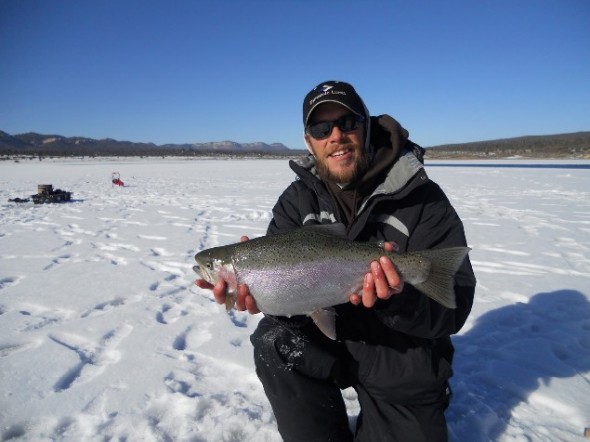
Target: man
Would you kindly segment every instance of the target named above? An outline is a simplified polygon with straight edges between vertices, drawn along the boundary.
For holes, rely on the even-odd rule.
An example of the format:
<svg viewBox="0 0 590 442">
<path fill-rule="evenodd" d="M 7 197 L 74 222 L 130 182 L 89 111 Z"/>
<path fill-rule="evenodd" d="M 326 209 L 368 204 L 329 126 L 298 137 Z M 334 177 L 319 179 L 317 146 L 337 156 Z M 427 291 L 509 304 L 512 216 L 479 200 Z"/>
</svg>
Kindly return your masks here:
<svg viewBox="0 0 590 442">
<path fill-rule="evenodd" d="M 337 341 L 325 337 L 307 316 L 286 318 L 265 316 L 252 336 L 256 369 L 273 409 L 281 436 L 287 441 L 353 441 L 341 390 L 350 386 L 356 390 L 361 409 L 354 437 L 357 441 L 447 441 L 447 431 L 444 412 L 450 398 L 449 385 L 453 348 L 450 337 L 462 327 L 471 309 L 476 281 L 467 257 L 454 278 L 457 309 L 448 309 L 431 300 L 408 284 L 404 285 L 390 260 L 382 257 L 379 262 L 371 263 L 360 294 L 351 294 L 349 303 L 337 306 Z M 352 86 L 344 82 L 328 81 L 317 86 L 305 98 L 303 106 L 304 137 L 311 155 L 289 164 L 298 177 L 282 194 L 274 208 L 268 231 L 270 235 L 311 224 L 344 223 L 350 240 L 381 242 L 390 250 L 394 245 L 402 252 L 467 245 L 462 223 L 440 187 L 427 177 L 422 164 L 423 149 L 408 140 L 408 132 L 390 116 L 371 117 L 361 98 Z M 258 313 L 254 299 L 243 284 L 238 291 L 237 309 Z M 212 288 L 217 302 L 224 302 L 226 285 L 223 281 L 213 286 L 199 279 L 199 287 Z"/>
</svg>

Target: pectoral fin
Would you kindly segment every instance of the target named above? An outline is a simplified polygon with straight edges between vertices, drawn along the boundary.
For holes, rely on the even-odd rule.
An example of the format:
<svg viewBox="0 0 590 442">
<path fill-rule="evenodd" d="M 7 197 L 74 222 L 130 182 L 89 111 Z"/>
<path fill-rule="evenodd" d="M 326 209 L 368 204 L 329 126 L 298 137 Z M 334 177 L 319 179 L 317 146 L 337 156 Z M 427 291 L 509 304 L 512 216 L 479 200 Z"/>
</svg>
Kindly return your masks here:
<svg viewBox="0 0 590 442">
<path fill-rule="evenodd" d="M 236 294 L 232 293 L 227 293 L 226 297 L 225 298 L 225 303 L 226 311 L 228 311 L 228 312 L 234 308 L 237 298 Z"/>
<path fill-rule="evenodd" d="M 336 326 L 335 328 L 336 314 L 333 309 L 322 309 L 313 312 L 310 315 L 315 324 L 324 335 L 333 340 L 336 340 Z"/>
</svg>

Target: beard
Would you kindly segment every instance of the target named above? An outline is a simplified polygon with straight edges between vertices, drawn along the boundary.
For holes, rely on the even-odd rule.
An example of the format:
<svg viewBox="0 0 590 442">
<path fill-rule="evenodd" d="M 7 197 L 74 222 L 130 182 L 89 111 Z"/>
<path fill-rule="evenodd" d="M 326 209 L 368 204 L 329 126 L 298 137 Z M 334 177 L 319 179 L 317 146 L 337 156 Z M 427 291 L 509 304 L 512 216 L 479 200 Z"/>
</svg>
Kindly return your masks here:
<svg viewBox="0 0 590 442">
<path fill-rule="evenodd" d="M 328 163 L 327 158 L 316 156 L 316 169 L 318 174 L 322 180 L 332 182 L 343 185 L 346 184 L 352 184 L 360 180 L 369 168 L 370 159 L 368 153 L 363 148 L 355 148 L 355 158 L 353 163 L 349 166 L 340 170 L 331 170 Z"/>
</svg>

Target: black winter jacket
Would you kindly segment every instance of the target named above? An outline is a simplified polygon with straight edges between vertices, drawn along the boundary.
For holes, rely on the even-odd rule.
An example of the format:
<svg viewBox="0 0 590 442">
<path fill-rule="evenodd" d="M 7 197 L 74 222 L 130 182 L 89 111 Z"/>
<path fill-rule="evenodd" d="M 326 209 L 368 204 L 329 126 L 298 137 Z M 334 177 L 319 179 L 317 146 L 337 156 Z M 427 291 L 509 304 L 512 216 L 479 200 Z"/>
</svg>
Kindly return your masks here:
<svg viewBox="0 0 590 442">
<path fill-rule="evenodd" d="M 359 209 L 347 228 L 348 238 L 357 241 L 394 241 L 399 247 L 399 252 L 406 252 L 467 245 L 462 223 L 443 191 L 436 183 L 429 179 L 423 167 L 421 155 L 422 149 L 408 141 L 386 177 Z M 455 286 L 457 309 L 448 309 L 431 300 L 406 283 L 403 292 L 385 301 L 379 300 L 373 309 L 345 304 L 336 307 L 338 340 L 353 340 L 387 345 L 392 340 L 406 339 L 429 342 L 447 347 L 447 360 L 453 356 L 448 336 L 457 332 L 463 326 L 472 306 L 476 281 L 468 257 L 455 276 Z M 283 193 L 273 209 L 273 217 L 268 229 L 268 234 L 283 232 L 306 225 L 346 222 L 340 215 L 333 197 L 315 172 L 315 160 L 313 156 L 308 156 L 296 161 L 291 161 L 290 166 L 298 177 Z M 373 120 L 372 125 L 381 124 Z"/>
</svg>

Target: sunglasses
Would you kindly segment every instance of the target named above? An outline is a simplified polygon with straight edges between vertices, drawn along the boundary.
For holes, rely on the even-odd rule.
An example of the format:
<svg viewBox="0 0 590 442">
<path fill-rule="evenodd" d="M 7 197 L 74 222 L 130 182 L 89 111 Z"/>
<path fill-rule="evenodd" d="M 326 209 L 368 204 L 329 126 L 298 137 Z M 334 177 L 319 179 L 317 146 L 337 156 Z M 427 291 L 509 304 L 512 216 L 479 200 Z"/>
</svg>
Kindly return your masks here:
<svg viewBox="0 0 590 442">
<path fill-rule="evenodd" d="M 349 132 L 357 129 L 359 123 L 363 123 L 365 119 L 363 117 L 350 114 L 333 121 L 326 121 L 308 125 L 305 130 L 306 133 L 315 139 L 322 139 L 328 137 L 331 133 L 335 125 L 343 132 Z"/>
</svg>

